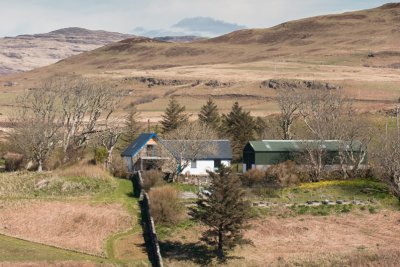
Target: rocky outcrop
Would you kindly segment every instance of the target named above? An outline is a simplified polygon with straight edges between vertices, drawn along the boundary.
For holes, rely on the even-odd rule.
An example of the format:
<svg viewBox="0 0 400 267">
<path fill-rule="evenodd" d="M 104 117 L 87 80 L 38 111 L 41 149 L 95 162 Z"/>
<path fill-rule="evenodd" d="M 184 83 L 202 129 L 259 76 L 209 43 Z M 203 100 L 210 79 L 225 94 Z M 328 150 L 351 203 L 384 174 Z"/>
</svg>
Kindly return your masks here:
<svg viewBox="0 0 400 267">
<path fill-rule="evenodd" d="M 124 80 L 125 82 L 130 81 L 136 81 L 140 83 L 146 84 L 150 88 L 154 86 L 176 86 L 192 84 L 193 82 L 194 81 L 183 80 L 171 79 L 173 80 L 168 79 L 164 79 L 149 77 L 139 76 L 141 77 L 125 77 Z"/>
<path fill-rule="evenodd" d="M 223 82 L 216 80 L 211 80 L 207 82 L 206 81 L 204 85 L 210 87 L 216 88 L 217 87 L 228 87 L 232 85 L 232 83 L 230 82 Z"/>
<path fill-rule="evenodd" d="M 218 80 L 210 80 L 206 81 L 198 80 L 187 80 L 167 79 L 163 79 L 159 78 L 149 77 L 139 76 L 141 77 L 126 77 L 122 80 L 125 82 L 134 81 L 145 84 L 150 88 L 154 86 L 178 86 L 187 85 L 193 87 L 201 85 L 208 87 L 216 88 L 221 87 L 228 87 L 234 84 L 231 82 L 222 82 Z"/>
<path fill-rule="evenodd" d="M 301 80 L 297 80 L 275 79 L 270 79 L 262 82 L 261 83 L 260 88 L 282 89 L 323 89 L 332 90 L 339 89 L 342 87 L 341 86 L 334 84 L 322 82 L 315 81 Z"/>
</svg>

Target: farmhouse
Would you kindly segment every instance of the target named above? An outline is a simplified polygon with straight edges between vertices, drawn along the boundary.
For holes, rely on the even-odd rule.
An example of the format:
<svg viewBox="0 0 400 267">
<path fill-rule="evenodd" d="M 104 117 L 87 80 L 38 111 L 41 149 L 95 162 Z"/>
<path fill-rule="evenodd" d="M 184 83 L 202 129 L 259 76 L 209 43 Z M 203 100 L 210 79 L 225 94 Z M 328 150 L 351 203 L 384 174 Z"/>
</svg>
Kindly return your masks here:
<svg viewBox="0 0 400 267">
<path fill-rule="evenodd" d="M 323 157 L 326 165 L 335 165 L 339 164 L 339 154 L 341 150 L 350 155 L 359 156 L 363 153 L 365 154 L 365 149 L 360 142 L 356 141 L 351 142 L 345 142 L 337 140 L 326 140 L 322 141 L 310 140 L 262 140 L 258 141 L 251 141 L 247 143 L 243 150 L 243 172 L 253 168 L 265 170 L 272 165 L 281 163 L 290 160 L 304 164 L 304 154 L 311 150 L 318 150 L 325 155 Z M 362 164 L 365 164 L 367 160 L 365 155 L 362 155 Z"/>
<path fill-rule="evenodd" d="M 136 139 L 123 151 L 121 155 L 125 161 L 130 172 L 141 171 L 145 170 L 158 169 L 164 172 L 169 173 L 176 171 L 180 174 L 191 175 L 208 175 L 206 171 L 215 171 L 223 164 L 230 167 L 232 158 L 232 150 L 229 140 L 162 140 L 154 133 L 143 133 Z M 170 164 L 173 160 L 176 164 Z M 177 170 L 170 169 L 177 168 Z"/>
</svg>

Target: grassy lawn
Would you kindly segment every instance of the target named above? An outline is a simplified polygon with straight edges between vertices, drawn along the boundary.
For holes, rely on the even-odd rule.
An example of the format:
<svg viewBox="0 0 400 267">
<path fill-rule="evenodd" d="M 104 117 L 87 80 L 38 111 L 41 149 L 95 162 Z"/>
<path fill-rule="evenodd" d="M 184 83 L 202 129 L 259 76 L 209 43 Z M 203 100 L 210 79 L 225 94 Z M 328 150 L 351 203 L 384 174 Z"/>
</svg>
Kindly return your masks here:
<svg viewBox="0 0 400 267">
<path fill-rule="evenodd" d="M 50 262 L 61 261 L 88 261 L 100 264 L 103 263 L 109 263 L 109 261 L 102 258 L 69 251 L 48 246 L 21 240 L 1 235 L 0 236 L 0 257 L 1 261 L 18 262 L 48 261 Z"/>
</svg>

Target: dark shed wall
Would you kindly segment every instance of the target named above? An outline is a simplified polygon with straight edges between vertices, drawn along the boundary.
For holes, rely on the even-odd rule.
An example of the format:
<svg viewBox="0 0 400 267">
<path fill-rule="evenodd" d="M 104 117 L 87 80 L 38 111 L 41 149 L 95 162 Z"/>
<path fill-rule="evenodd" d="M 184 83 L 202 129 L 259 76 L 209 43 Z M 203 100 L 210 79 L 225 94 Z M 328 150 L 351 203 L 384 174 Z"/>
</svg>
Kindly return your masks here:
<svg viewBox="0 0 400 267">
<path fill-rule="evenodd" d="M 243 163 L 246 164 L 246 168 L 249 169 L 251 168 L 254 163 L 255 165 L 255 153 L 253 147 L 248 143 L 243 150 Z"/>
<path fill-rule="evenodd" d="M 288 160 L 292 158 L 291 153 L 289 152 L 270 152 L 264 151 L 262 152 L 256 152 L 255 155 L 255 164 L 258 165 L 271 165 L 276 164 L 287 161 Z"/>
</svg>

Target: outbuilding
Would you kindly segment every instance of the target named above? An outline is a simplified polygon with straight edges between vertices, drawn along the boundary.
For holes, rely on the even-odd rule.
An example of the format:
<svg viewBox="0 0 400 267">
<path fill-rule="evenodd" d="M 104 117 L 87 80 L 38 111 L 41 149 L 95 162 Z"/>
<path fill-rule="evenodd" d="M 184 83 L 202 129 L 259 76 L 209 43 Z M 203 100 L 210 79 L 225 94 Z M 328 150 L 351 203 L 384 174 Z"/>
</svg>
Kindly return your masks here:
<svg viewBox="0 0 400 267">
<path fill-rule="evenodd" d="M 292 160 L 300 163 L 304 163 L 305 153 L 310 150 L 315 149 L 323 150 L 325 155 L 324 160 L 326 165 L 335 165 L 339 164 L 339 152 L 342 149 L 349 151 L 350 150 L 356 155 L 362 153 L 363 149 L 361 142 L 355 141 L 351 142 L 347 142 L 336 140 L 325 140 L 321 141 L 313 140 L 261 140 L 257 141 L 249 141 L 243 149 L 243 172 L 254 168 L 266 170 L 269 166 L 285 162 L 285 161 Z M 365 165 L 367 159 L 363 157 L 363 162 Z"/>
</svg>

